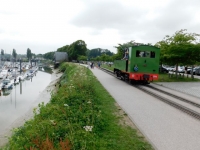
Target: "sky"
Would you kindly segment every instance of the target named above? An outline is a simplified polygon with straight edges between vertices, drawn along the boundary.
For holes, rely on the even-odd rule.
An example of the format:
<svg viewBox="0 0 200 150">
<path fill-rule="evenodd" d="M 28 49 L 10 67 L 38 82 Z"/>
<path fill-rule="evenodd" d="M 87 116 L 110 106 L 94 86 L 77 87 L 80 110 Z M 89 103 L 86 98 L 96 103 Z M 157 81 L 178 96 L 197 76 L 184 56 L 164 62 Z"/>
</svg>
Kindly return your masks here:
<svg viewBox="0 0 200 150">
<path fill-rule="evenodd" d="M 3 49 L 5 53 L 11 53 L 15 49 L 18 54 L 26 54 L 28 48 L 30 48 L 32 53 L 39 54 L 55 51 L 62 46 L 69 45 L 78 40 L 83 40 L 87 44 L 87 48 L 90 49 L 98 48 L 107 49 L 115 53 L 117 52 L 115 46 L 132 41 L 140 43 L 150 43 L 154 44 L 163 39 L 167 35 L 172 36 L 177 30 L 186 29 L 188 33 L 196 33 L 200 34 L 200 1 L 198 0 L 117 0 L 0 0 L 0 49 Z"/>
</svg>

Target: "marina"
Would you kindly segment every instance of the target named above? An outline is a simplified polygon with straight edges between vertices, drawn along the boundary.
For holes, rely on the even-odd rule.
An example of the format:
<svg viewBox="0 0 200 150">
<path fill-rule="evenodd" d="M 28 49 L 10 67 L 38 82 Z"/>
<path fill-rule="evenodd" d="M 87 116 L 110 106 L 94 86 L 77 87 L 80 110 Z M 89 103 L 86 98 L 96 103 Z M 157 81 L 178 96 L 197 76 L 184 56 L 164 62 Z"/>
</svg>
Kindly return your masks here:
<svg viewBox="0 0 200 150">
<path fill-rule="evenodd" d="M 33 65 L 29 63 L 20 63 L 14 62 L 16 63 L 6 62 L 1 62 L 0 79 L 0 90 L 7 89 L 12 89 L 14 85 L 18 84 L 21 81 L 28 77 L 32 77 L 37 73 L 38 69 L 38 68 L 35 63 L 34 65 Z"/>
<path fill-rule="evenodd" d="M 33 111 L 33 108 L 43 101 L 45 96 L 50 96 L 46 94 L 43 94 L 43 93 L 45 89 L 49 84 L 51 81 L 51 74 L 43 72 L 41 69 L 41 71 L 35 66 L 33 67 L 28 69 L 20 74 L 20 72 L 16 72 L 17 75 L 12 76 L 12 72 L 9 72 L 9 74 L 0 79 L 1 90 L 0 93 L 0 146 L 3 142 L 4 144 L 5 137 L 11 130 L 15 126 L 20 123 L 20 124 L 24 122 L 25 121 L 24 119 L 20 120 L 25 116 L 29 116 Z M 6 66 L 4 69 L 6 70 Z"/>
</svg>

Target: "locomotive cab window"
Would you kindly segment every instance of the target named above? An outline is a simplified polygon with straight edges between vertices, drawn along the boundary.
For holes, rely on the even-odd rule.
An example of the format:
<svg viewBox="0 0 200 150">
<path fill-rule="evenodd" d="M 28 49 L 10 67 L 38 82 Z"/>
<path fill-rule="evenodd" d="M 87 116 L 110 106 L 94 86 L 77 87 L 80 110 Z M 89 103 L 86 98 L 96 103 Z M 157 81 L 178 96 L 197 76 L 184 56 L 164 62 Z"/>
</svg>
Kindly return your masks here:
<svg viewBox="0 0 200 150">
<path fill-rule="evenodd" d="M 151 55 L 150 53 L 151 57 L 151 58 L 155 58 L 155 52 L 151 51 Z"/>
<path fill-rule="evenodd" d="M 151 58 L 155 58 L 155 52 L 151 51 L 145 51 L 137 50 L 136 53 L 136 57 L 144 57 Z"/>
</svg>

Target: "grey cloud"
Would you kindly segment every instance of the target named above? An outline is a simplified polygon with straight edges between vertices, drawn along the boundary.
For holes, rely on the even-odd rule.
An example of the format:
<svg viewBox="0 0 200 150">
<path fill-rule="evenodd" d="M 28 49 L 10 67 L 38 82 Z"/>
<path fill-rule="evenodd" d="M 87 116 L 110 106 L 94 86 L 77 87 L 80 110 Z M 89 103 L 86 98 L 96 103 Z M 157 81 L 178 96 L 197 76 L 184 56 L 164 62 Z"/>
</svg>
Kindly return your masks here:
<svg viewBox="0 0 200 150">
<path fill-rule="evenodd" d="M 27 48 L 30 48 L 32 53 L 38 54 L 42 54 L 52 51 L 56 51 L 58 47 L 60 47 L 65 44 L 63 44 L 57 43 L 59 44 L 47 43 L 49 44 L 34 42 L 30 42 L 24 41 L 3 39 L 5 40 L 0 40 L 0 46 L 1 46 L 0 48 L 5 50 L 5 53 L 11 53 L 14 47 L 14 49 L 16 49 L 17 54 L 26 54 L 27 50 Z"/>
<path fill-rule="evenodd" d="M 198 7 L 200 3 L 200 1 L 196 1 L 196 3 L 191 3 L 191 1 L 185 0 L 177 0 L 179 1 L 174 1 L 167 6 L 161 11 L 158 12 L 160 13 L 159 17 L 154 20 L 155 21 L 154 26 L 157 28 L 154 28 L 154 31 L 157 30 L 154 37 L 161 37 L 162 35 L 162 39 L 159 40 L 161 40 L 163 39 L 165 35 L 172 35 L 177 31 L 183 29 L 188 29 L 188 32 L 194 32 L 198 31 L 198 26 L 199 28 L 200 24 L 196 24 L 193 16 L 196 12 L 194 11 L 198 10 Z M 149 30 L 150 31 L 147 31 L 148 34 L 155 33 L 153 32 Z M 153 24 L 149 25 L 153 28 Z M 193 31 L 189 30 L 192 29 L 193 29 Z"/>
<path fill-rule="evenodd" d="M 0 14 L 3 15 L 12 15 L 16 13 L 14 13 L 9 11 L 1 10 L 0 9 Z"/>
<path fill-rule="evenodd" d="M 181 29 L 189 29 L 194 27 L 198 30 L 197 26 L 200 26 L 194 24 L 195 20 L 193 19 L 193 15 L 198 12 L 195 12 L 200 4 L 200 1 L 196 0 L 192 1 L 188 0 L 183 0 L 169 1 L 169 3 L 163 7 L 158 8 L 155 12 L 158 16 L 153 19 L 148 19 L 147 16 L 149 12 L 134 7 L 130 7 L 122 5 L 119 1 L 109 0 L 111 1 L 102 1 L 98 2 L 94 1 L 86 1 L 86 9 L 74 18 L 71 23 L 79 27 L 88 27 L 94 30 L 92 33 L 98 34 L 100 30 L 107 29 L 116 29 L 120 34 L 121 38 L 128 41 L 133 40 L 141 39 L 145 42 L 155 43 L 163 39 L 165 35 L 172 35 L 177 31 Z"/>
<path fill-rule="evenodd" d="M 4 30 L 0 28 L 0 34 L 4 33 Z"/>
<path fill-rule="evenodd" d="M 122 5 L 117 1 L 103 1 L 99 2 L 92 2 L 88 3 L 87 8 L 84 12 L 80 12 L 80 14 L 71 21 L 72 23 L 73 24 L 79 27 L 90 27 L 98 30 L 109 29 L 109 28 L 116 29 L 124 28 L 122 27 L 126 26 L 129 28 L 133 27 L 133 26 L 138 24 L 139 18 L 143 18 L 142 17 L 143 14 L 144 16 L 145 12 L 142 12 L 136 8 L 132 8 L 128 7 L 128 8 Z"/>
<path fill-rule="evenodd" d="M 200 24 L 195 23 L 196 21 L 193 16 L 196 12 L 200 3 L 200 1 L 196 1 L 196 3 L 192 3 L 188 0 L 182 1 L 178 0 L 180 1 L 174 1 L 170 3 L 163 8 L 159 10 L 157 10 L 158 16 L 152 20 L 151 21 L 143 20 L 139 26 L 138 31 L 136 34 L 135 39 L 137 39 L 138 38 L 144 40 L 140 42 L 147 41 L 154 44 L 159 41 L 163 39 L 166 35 L 172 35 L 177 31 L 181 29 L 188 29 L 188 32 L 193 32 L 197 33 L 198 30 L 199 32 L 199 28 Z M 130 37 L 135 36 L 130 34 L 126 36 L 127 40 Z"/>
<path fill-rule="evenodd" d="M 101 33 L 99 30 L 95 30 L 93 29 L 88 33 L 91 35 L 97 35 Z"/>
<path fill-rule="evenodd" d="M 170 30 L 178 30 L 182 28 L 187 27 L 192 20 L 192 14 L 188 12 L 183 9 L 184 6 L 181 7 L 174 4 L 164 9 L 160 15 L 155 21 L 155 25 L 160 29 L 169 31 Z"/>
</svg>

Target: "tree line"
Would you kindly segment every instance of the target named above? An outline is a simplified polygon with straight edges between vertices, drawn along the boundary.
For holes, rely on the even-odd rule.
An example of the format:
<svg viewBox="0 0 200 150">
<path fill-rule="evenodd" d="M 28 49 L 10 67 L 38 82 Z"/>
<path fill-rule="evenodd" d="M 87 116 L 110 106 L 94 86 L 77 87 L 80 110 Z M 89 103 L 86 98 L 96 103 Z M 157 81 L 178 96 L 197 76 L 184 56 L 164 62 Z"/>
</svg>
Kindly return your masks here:
<svg viewBox="0 0 200 150">
<path fill-rule="evenodd" d="M 92 61 L 96 60 L 109 61 L 113 61 L 113 60 L 112 56 L 115 54 L 110 51 L 111 50 L 99 48 L 91 49 L 92 50 L 87 49 L 87 44 L 82 40 L 78 40 L 68 45 L 66 45 L 61 47 L 56 50 L 59 52 L 67 52 L 68 56 L 68 60 L 71 61 Z M 43 56 L 44 58 L 53 60 L 54 54 L 56 52 L 52 51 L 54 52 L 49 52 L 44 54 Z"/>
<path fill-rule="evenodd" d="M 35 59 L 37 56 L 42 57 L 42 54 L 35 55 L 37 54 L 32 53 L 30 48 L 27 48 L 27 51 L 26 56 L 21 54 L 17 54 L 17 53 L 16 49 L 13 49 L 12 54 L 5 54 L 5 52 L 2 48 L 1 51 L 1 60 L 9 60 L 9 61 L 11 60 L 15 61 L 19 61 L 20 59 L 24 59 L 25 56 L 29 62 L 31 59 Z"/>
<path fill-rule="evenodd" d="M 163 63 L 171 65 L 194 65 L 199 62 L 200 62 L 200 48 L 199 37 L 200 35 L 195 33 L 189 33 L 185 32 L 187 31 L 186 29 L 182 29 L 182 30 L 175 32 L 175 34 L 171 36 L 167 35 L 166 35 L 162 41 L 157 42 L 155 46 L 159 47 L 161 50 L 161 56 L 160 63 Z"/>
<path fill-rule="evenodd" d="M 195 33 L 188 33 L 186 29 L 181 29 L 170 36 L 171 35 L 166 35 L 163 39 L 164 40 L 159 41 L 154 45 L 150 43 L 145 44 L 146 45 L 150 45 L 160 48 L 161 52 L 160 60 L 160 64 L 173 65 L 191 65 L 191 66 L 199 63 L 200 61 L 200 46 L 199 37 L 200 35 Z M 106 49 L 97 48 L 91 50 L 87 49 L 87 47 L 86 43 L 82 40 L 78 40 L 72 43 L 73 44 L 63 46 L 57 49 L 57 51 L 62 52 L 67 52 L 68 54 L 69 61 L 77 60 L 92 61 L 94 60 L 99 61 L 113 61 L 117 59 L 122 59 L 126 48 L 140 44 L 144 43 L 137 43 L 134 41 L 132 41 L 114 46 L 117 50 L 117 53 L 115 54 Z M 44 58 L 49 58 L 53 59 L 54 52 L 51 52 L 44 54 Z"/>
</svg>

